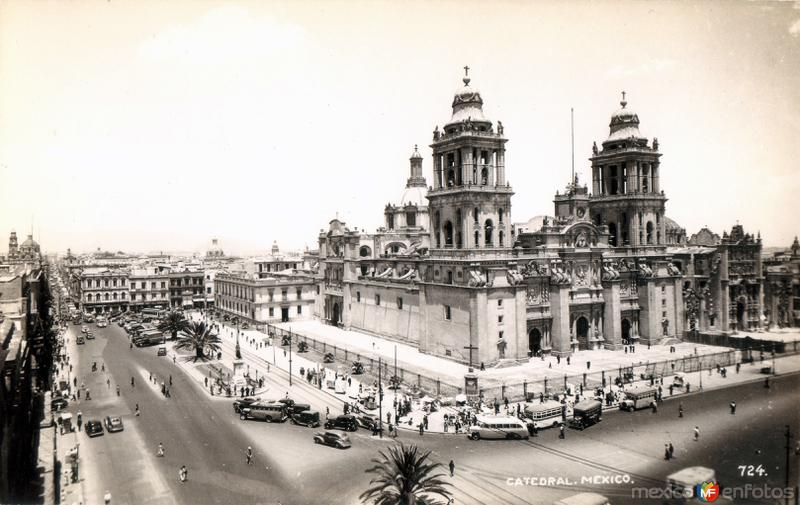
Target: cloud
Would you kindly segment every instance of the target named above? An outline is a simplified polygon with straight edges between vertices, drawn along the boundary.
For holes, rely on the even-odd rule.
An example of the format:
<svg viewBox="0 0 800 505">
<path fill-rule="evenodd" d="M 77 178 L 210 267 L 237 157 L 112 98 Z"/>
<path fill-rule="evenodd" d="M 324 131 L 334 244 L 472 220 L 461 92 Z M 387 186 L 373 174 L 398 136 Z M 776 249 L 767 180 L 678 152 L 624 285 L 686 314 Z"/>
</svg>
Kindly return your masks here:
<svg viewBox="0 0 800 505">
<path fill-rule="evenodd" d="M 214 65 L 235 60 L 250 60 L 280 53 L 303 44 L 306 37 L 305 32 L 296 25 L 280 22 L 270 17 L 253 15 L 245 8 L 233 5 L 225 5 L 211 10 L 192 23 L 163 30 L 141 44 L 139 51 L 140 55 L 159 60 L 176 60 Z"/>
<path fill-rule="evenodd" d="M 612 77 L 627 77 L 646 74 L 650 74 L 664 72 L 677 65 L 678 61 L 673 59 L 657 58 L 634 66 L 622 65 L 617 65 L 611 68 L 607 72 L 607 76 Z"/>
<path fill-rule="evenodd" d="M 797 19 L 789 28 L 789 33 L 795 37 L 800 36 L 800 19 Z"/>
</svg>

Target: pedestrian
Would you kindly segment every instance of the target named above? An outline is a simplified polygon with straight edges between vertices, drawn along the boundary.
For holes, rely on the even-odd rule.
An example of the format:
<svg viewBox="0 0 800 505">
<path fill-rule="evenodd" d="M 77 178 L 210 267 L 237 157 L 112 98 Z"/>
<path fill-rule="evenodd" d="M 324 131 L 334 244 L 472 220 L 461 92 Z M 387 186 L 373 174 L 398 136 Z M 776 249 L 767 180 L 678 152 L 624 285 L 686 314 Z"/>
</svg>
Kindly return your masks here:
<svg viewBox="0 0 800 505">
<path fill-rule="evenodd" d="M 658 413 L 657 412 L 657 405 L 655 401 L 654 400 L 651 404 L 652 412 L 654 414 Z"/>
<path fill-rule="evenodd" d="M 105 367 L 103 362 L 101 365 L 101 371 L 103 372 L 105 371 Z"/>
<path fill-rule="evenodd" d="M 560 364 L 561 358 L 560 360 L 560 356 L 557 356 L 557 364 Z"/>
<path fill-rule="evenodd" d="M 669 460 L 670 458 L 670 456 L 668 444 L 665 444 L 664 453 L 664 458 L 665 460 Z"/>
<path fill-rule="evenodd" d="M 740 363 L 736 363 L 735 370 L 736 373 L 738 374 L 740 371 Z"/>
<path fill-rule="evenodd" d="M 679 408 L 678 410 L 679 416 L 677 417 L 682 418 L 683 416 L 683 414 L 684 412 L 682 404 L 679 404 Z"/>
<path fill-rule="evenodd" d="M 107 385 L 109 389 L 110 387 L 110 379 L 107 379 Z"/>
<path fill-rule="evenodd" d="M 563 425 L 563 424 L 559 426 L 559 439 L 565 439 L 565 429 Z"/>
<path fill-rule="evenodd" d="M 136 403 L 135 408 L 135 416 L 140 416 L 140 412 L 139 405 L 140 404 Z"/>
<path fill-rule="evenodd" d="M 176 361 L 176 357 L 177 356 L 173 355 L 173 362 L 175 365 Z"/>
<path fill-rule="evenodd" d="M 116 387 L 116 392 L 117 396 L 120 396 L 120 389 L 118 384 Z"/>
<path fill-rule="evenodd" d="M 181 481 L 182 482 L 186 482 L 188 478 L 188 471 L 185 465 L 184 465 L 180 468 L 179 473 L 179 477 Z"/>
<path fill-rule="evenodd" d="M 77 377 L 73 378 L 73 384 L 76 389 L 77 387 Z"/>
<path fill-rule="evenodd" d="M 627 354 L 628 352 L 628 346 L 625 346 L 624 349 L 624 353 Z"/>
<path fill-rule="evenodd" d="M 731 415 L 735 415 L 736 409 L 736 403 L 732 401 L 730 404 L 730 413 Z"/>
<path fill-rule="evenodd" d="M 246 451 L 246 462 L 247 466 L 252 464 L 253 452 L 252 447 L 250 446 L 249 445 Z"/>
<path fill-rule="evenodd" d="M 566 362 L 567 360 L 567 365 L 570 365 L 571 363 L 571 361 L 570 356 L 567 356 Z"/>
<path fill-rule="evenodd" d="M 484 362 L 481 362 L 480 367 L 480 371 L 485 371 L 485 367 Z"/>
<path fill-rule="evenodd" d="M 204 377 L 204 384 L 206 388 L 208 385 L 208 377 Z"/>
<path fill-rule="evenodd" d="M 453 477 L 454 475 L 455 465 L 453 460 L 451 459 L 449 463 L 450 476 Z"/>
<path fill-rule="evenodd" d="M 674 457 L 674 447 L 672 443 L 670 442 L 668 447 L 669 453 L 669 459 L 673 459 Z"/>
<path fill-rule="evenodd" d="M 423 436 L 424 430 L 424 428 L 422 423 L 420 423 L 419 426 L 419 436 Z"/>
<path fill-rule="evenodd" d="M 428 416 L 427 414 L 423 416 L 423 421 L 424 429 L 428 430 Z"/>
<path fill-rule="evenodd" d="M 326 412 L 325 417 L 326 415 L 326 420 L 330 418 L 329 417 L 330 410 L 328 406 L 326 406 Z"/>
<path fill-rule="evenodd" d="M 107 505 L 109 505 L 111 502 L 112 497 L 110 492 L 107 489 L 106 492 L 104 496 L 104 503 Z"/>
<path fill-rule="evenodd" d="M 770 389 L 770 383 L 769 378 L 768 376 L 765 380 L 765 382 L 764 386 L 766 389 Z"/>
<path fill-rule="evenodd" d="M 86 401 L 91 400 L 90 391 L 91 390 L 87 388 L 86 391 Z"/>
<path fill-rule="evenodd" d="M 172 377 L 170 373 L 169 378 L 169 386 L 172 386 L 173 384 Z"/>
<path fill-rule="evenodd" d="M 82 423 L 82 413 L 79 411 L 77 414 L 77 421 L 78 431 L 81 431 Z"/>
<path fill-rule="evenodd" d="M 693 438 L 695 442 L 697 442 L 699 438 L 700 432 L 699 427 L 695 426 L 693 432 Z"/>
<path fill-rule="evenodd" d="M 152 372 L 149 372 L 149 381 L 152 381 L 153 379 Z"/>
</svg>

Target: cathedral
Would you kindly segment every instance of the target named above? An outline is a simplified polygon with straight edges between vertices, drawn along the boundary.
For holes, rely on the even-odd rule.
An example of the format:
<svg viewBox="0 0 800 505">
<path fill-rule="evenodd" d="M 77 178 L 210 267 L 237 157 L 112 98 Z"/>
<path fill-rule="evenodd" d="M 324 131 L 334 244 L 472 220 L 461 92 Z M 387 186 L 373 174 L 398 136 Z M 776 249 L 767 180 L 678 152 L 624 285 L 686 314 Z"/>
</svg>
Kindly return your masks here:
<svg viewBox="0 0 800 505">
<path fill-rule="evenodd" d="M 351 229 L 337 217 L 320 233 L 316 316 L 328 323 L 415 345 L 420 351 L 470 364 L 522 360 L 541 353 L 565 357 L 580 349 L 620 349 L 627 344 L 656 344 L 680 341 L 693 332 L 730 332 L 759 329 L 770 324 L 765 296 L 760 237 L 753 237 L 737 225 L 720 237 L 705 229 L 688 239 L 684 230 L 665 214 L 667 197 L 660 180 L 660 153 L 658 140 L 645 138 L 639 131 L 639 118 L 623 97 L 618 110 L 610 118 L 608 138 L 591 148 L 591 191 L 575 177 L 562 192 L 555 192 L 553 215 L 538 216 L 525 223 L 511 224 L 511 197 L 515 194 L 507 178 L 505 160 L 506 138 L 502 122 L 485 117 L 482 97 L 467 75 L 453 97 L 451 118 L 432 131 L 433 177 L 429 186 L 423 174 L 423 160 L 416 147 L 410 158 L 410 175 L 400 203 L 385 205 L 383 226 L 371 235 Z M 800 311 L 798 277 L 789 275 L 788 297 Z"/>
</svg>

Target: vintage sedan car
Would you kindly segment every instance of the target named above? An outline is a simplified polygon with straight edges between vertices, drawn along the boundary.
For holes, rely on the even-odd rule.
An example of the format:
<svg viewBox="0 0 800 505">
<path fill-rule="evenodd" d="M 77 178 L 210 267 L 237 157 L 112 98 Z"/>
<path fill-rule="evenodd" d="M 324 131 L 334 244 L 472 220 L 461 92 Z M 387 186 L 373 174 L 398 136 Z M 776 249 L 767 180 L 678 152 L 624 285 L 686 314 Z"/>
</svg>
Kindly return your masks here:
<svg viewBox="0 0 800 505">
<path fill-rule="evenodd" d="M 358 427 L 358 422 L 355 416 L 351 415 L 341 415 L 334 418 L 330 419 L 325 422 L 325 429 L 342 429 L 348 431 L 357 431 Z"/>
<path fill-rule="evenodd" d="M 327 432 L 319 432 L 314 435 L 313 441 L 317 444 L 327 445 L 333 447 L 344 449 L 351 447 L 351 443 L 349 438 L 345 433 Z"/>
<path fill-rule="evenodd" d="M 87 333 L 89 331 L 87 326 L 82 326 L 81 328 L 81 332 L 83 333 Z"/>
<path fill-rule="evenodd" d="M 90 339 L 91 340 L 95 339 L 95 337 L 91 331 L 87 331 L 89 332 L 86 332 L 86 339 Z"/>
<path fill-rule="evenodd" d="M 123 431 L 124 427 L 121 418 L 117 416 L 107 416 L 104 421 L 107 432 L 116 432 Z"/>
<path fill-rule="evenodd" d="M 360 414 L 355 416 L 357 422 L 359 426 L 370 431 L 379 424 L 376 418 L 367 414 Z"/>
<path fill-rule="evenodd" d="M 69 403 L 67 399 L 59 396 L 52 399 L 51 402 L 51 411 L 59 411 L 67 407 Z"/>
<path fill-rule="evenodd" d="M 86 434 L 90 437 L 92 437 L 104 435 L 104 431 L 102 423 L 98 420 L 90 420 L 86 422 L 85 428 Z"/>
<path fill-rule="evenodd" d="M 244 398 L 239 398 L 233 401 L 233 408 L 235 413 L 240 413 L 242 408 L 248 407 L 250 405 L 261 400 L 257 397 L 246 397 Z"/>
</svg>

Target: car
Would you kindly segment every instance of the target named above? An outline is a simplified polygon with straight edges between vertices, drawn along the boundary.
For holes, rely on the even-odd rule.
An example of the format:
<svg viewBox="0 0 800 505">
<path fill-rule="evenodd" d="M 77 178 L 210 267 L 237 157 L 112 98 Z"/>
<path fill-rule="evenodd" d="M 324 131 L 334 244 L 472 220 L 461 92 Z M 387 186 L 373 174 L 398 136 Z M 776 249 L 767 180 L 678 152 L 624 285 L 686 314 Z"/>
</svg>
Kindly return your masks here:
<svg viewBox="0 0 800 505">
<path fill-rule="evenodd" d="M 284 398 L 276 401 L 279 403 L 283 403 L 286 407 L 289 414 L 296 413 L 311 409 L 311 406 L 308 404 L 302 404 L 296 403 L 293 399 L 289 398 Z"/>
<path fill-rule="evenodd" d="M 87 334 L 88 330 L 87 326 L 82 326 L 81 331 L 81 332 L 85 334 L 86 332 Z"/>
<path fill-rule="evenodd" d="M 167 354 L 167 348 L 163 346 L 161 347 L 159 347 L 157 353 L 158 356 L 166 356 Z"/>
<path fill-rule="evenodd" d="M 359 426 L 370 431 L 379 424 L 376 418 L 367 414 L 361 414 L 356 416 L 356 420 Z"/>
<path fill-rule="evenodd" d="M 234 412 L 240 413 L 242 408 L 247 407 L 252 404 L 256 402 L 260 401 L 260 399 L 256 397 L 244 397 L 246 398 L 241 398 L 234 400 L 233 405 Z"/>
<path fill-rule="evenodd" d="M 335 359 L 333 353 L 327 352 L 329 353 L 325 353 L 323 358 L 323 362 L 327 364 L 332 363 L 333 363 Z"/>
<path fill-rule="evenodd" d="M 123 423 L 121 418 L 117 416 L 107 416 L 105 419 L 105 427 L 108 432 L 116 432 L 123 431 L 124 428 Z"/>
<path fill-rule="evenodd" d="M 359 375 L 364 373 L 364 367 L 362 363 L 358 361 L 356 361 L 352 363 L 351 368 L 351 373 L 354 375 Z"/>
<path fill-rule="evenodd" d="M 348 448 L 352 445 L 348 436 L 344 433 L 326 432 L 319 432 L 314 435 L 314 443 L 344 449 Z"/>
<path fill-rule="evenodd" d="M 358 427 L 358 422 L 355 416 L 351 415 L 341 415 L 334 418 L 330 419 L 325 422 L 325 429 L 342 429 L 348 431 L 357 431 Z"/>
<path fill-rule="evenodd" d="M 51 399 L 51 411 L 58 411 L 63 409 L 67 407 L 69 403 L 67 399 L 63 397 L 58 396 Z"/>
<path fill-rule="evenodd" d="M 85 344 L 85 338 L 82 336 L 78 336 L 76 339 L 76 344 L 81 345 L 81 344 Z"/>
<path fill-rule="evenodd" d="M 241 329 L 249 329 L 250 327 L 250 325 L 246 322 L 241 325 Z"/>
<path fill-rule="evenodd" d="M 320 416 L 319 412 L 315 411 L 307 410 L 302 411 L 293 413 L 290 417 L 292 424 L 305 426 L 308 427 L 318 427 L 320 424 Z"/>
<path fill-rule="evenodd" d="M 101 422 L 97 420 L 90 420 L 86 422 L 85 428 L 86 434 L 90 437 L 92 437 L 104 435 L 104 431 L 103 426 Z"/>
<path fill-rule="evenodd" d="M 95 339 L 95 338 L 92 332 L 90 331 L 86 333 L 86 339 Z"/>
</svg>

